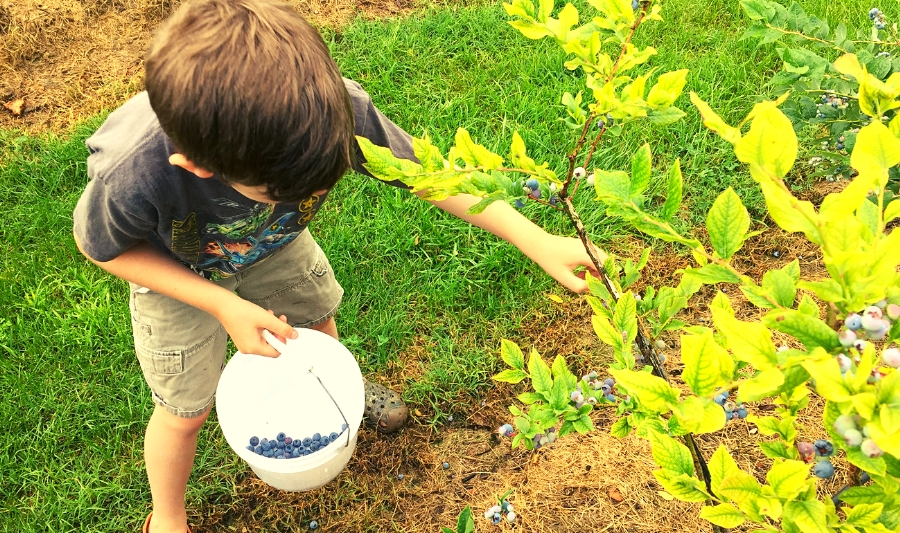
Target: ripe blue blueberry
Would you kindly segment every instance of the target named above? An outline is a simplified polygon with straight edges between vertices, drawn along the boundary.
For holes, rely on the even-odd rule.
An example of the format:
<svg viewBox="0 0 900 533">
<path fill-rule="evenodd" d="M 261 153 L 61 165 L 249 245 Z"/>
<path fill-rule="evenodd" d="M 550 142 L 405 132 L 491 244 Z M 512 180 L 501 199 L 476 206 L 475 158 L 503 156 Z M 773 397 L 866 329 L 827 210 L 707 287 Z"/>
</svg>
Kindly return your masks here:
<svg viewBox="0 0 900 533">
<path fill-rule="evenodd" d="M 253 451 L 258 455 L 262 455 L 264 450 L 263 449 L 261 445 L 258 445 L 254 447 Z"/>
<path fill-rule="evenodd" d="M 302 440 L 302 445 L 308 447 L 311 445 L 312 441 L 312 439 L 308 437 L 307 437 Z"/>
<path fill-rule="evenodd" d="M 284 451 L 289 454 L 294 451 L 295 447 L 294 448 L 293 444 L 286 444 L 284 448 Z"/>
<path fill-rule="evenodd" d="M 632 9 L 635 11 L 639 9 L 640 5 L 639 0 L 632 0 Z"/>
<path fill-rule="evenodd" d="M 834 467 L 832 463 L 828 460 L 824 460 L 816 463 L 813 469 L 814 474 L 818 477 L 823 479 L 832 477 L 834 473 Z"/>
<path fill-rule="evenodd" d="M 514 202 L 514 206 L 518 209 L 521 209 L 525 207 L 525 203 L 524 201 L 520 199 L 516 199 Z"/>
<path fill-rule="evenodd" d="M 277 434 L 276 439 L 278 442 L 282 442 L 285 440 L 286 436 L 286 434 L 282 432 L 281 432 Z"/>
<path fill-rule="evenodd" d="M 616 400 L 615 396 L 611 394 L 607 394 L 605 397 L 608 401 L 613 402 L 617 401 Z"/>
<path fill-rule="evenodd" d="M 834 451 L 833 446 L 831 442 L 823 439 L 818 439 L 813 444 L 816 449 L 816 455 L 822 457 L 828 457 L 832 455 Z"/>
<path fill-rule="evenodd" d="M 316 520 L 312 520 L 309 525 L 309 529 L 312 530 L 313 530 L 317 529 L 319 525 L 317 521 Z"/>
<path fill-rule="evenodd" d="M 404 475 L 403 473 L 399 473 L 397 476 L 398 481 L 399 480 L 403 480 L 405 476 Z"/>
<path fill-rule="evenodd" d="M 714 402 L 722 407 L 727 400 L 728 396 L 724 394 L 720 394 L 714 398 Z"/>
<path fill-rule="evenodd" d="M 332 432 L 329 436 L 330 441 L 334 442 L 335 441 L 339 438 L 339 434 L 336 432 Z"/>
<path fill-rule="evenodd" d="M 746 408 L 742 406 L 738 408 L 737 413 L 738 417 L 742 419 L 744 419 L 748 416 L 748 412 Z"/>
<path fill-rule="evenodd" d="M 847 316 L 843 324 L 850 330 L 855 331 L 862 327 L 862 317 L 858 314 L 854 313 Z"/>
<path fill-rule="evenodd" d="M 839 150 L 844 150 L 845 148 L 845 147 L 844 143 L 837 143 L 836 145 L 836 149 Z M 836 103 L 835 105 L 834 103 L 834 107 L 837 107 Z"/>
<path fill-rule="evenodd" d="M 341 427 L 341 432 L 342 432 L 348 429 L 348 426 L 345 422 Z"/>
<path fill-rule="evenodd" d="M 277 449 L 282 450 L 285 448 L 285 445 L 283 441 L 277 441 L 275 445 Z"/>
<path fill-rule="evenodd" d="M 248 449 L 250 451 L 255 453 L 255 447 L 251 445 L 249 445 L 245 448 Z"/>
<path fill-rule="evenodd" d="M 539 183 L 537 179 L 531 178 L 526 181 L 525 186 L 533 190 L 539 188 Z"/>
<path fill-rule="evenodd" d="M 299 449 L 295 448 L 291 453 L 291 458 L 299 458 L 301 454 L 300 453 Z"/>
<path fill-rule="evenodd" d="M 250 438 L 249 443 L 250 445 L 254 447 L 258 445 L 260 443 L 260 439 L 258 437 L 254 436 Z"/>
<path fill-rule="evenodd" d="M 315 433 L 314 435 L 313 433 L 312 440 L 315 441 L 319 441 L 321 440 L 321 436 L 320 433 Z"/>
<path fill-rule="evenodd" d="M 271 458 L 272 457 L 275 455 L 273 450 L 272 449 L 268 449 L 263 452 L 263 456 Z"/>
<path fill-rule="evenodd" d="M 274 457 L 275 459 L 279 459 L 283 460 L 287 458 L 282 454 L 279 454 Z"/>
<path fill-rule="evenodd" d="M 443 462 L 442 465 L 443 469 L 449 469 L 450 465 L 448 462 Z"/>
</svg>

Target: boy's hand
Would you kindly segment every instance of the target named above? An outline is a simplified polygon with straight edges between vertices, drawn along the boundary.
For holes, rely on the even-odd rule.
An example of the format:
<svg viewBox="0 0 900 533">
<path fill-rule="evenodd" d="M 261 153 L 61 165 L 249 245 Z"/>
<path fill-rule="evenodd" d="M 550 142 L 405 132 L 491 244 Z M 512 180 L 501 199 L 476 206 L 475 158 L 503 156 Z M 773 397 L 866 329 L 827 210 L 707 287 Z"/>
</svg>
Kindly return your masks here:
<svg viewBox="0 0 900 533">
<path fill-rule="evenodd" d="M 563 237 L 547 233 L 543 233 L 536 242 L 530 243 L 522 248 L 523 252 L 538 264 L 548 274 L 564 286 L 576 293 L 586 293 L 588 289 L 587 283 L 584 279 L 584 274 L 578 275 L 573 271 L 579 267 L 585 267 L 594 277 L 599 277 L 600 273 L 595 268 L 580 239 L 572 237 Z M 594 255 L 602 263 L 607 259 L 607 254 L 596 246 L 594 246 Z"/>
<path fill-rule="evenodd" d="M 220 309 L 215 315 L 229 334 L 236 347 L 243 353 L 260 355 L 270 357 L 278 357 L 280 353 L 262 337 L 262 330 L 268 330 L 280 340 L 297 338 L 298 333 L 286 321 L 286 316 L 275 317 L 272 311 L 268 311 L 251 302 L 245 300 L 235 295 L 234 299 L 228 301 L 227 305 Z"/>
</svg>

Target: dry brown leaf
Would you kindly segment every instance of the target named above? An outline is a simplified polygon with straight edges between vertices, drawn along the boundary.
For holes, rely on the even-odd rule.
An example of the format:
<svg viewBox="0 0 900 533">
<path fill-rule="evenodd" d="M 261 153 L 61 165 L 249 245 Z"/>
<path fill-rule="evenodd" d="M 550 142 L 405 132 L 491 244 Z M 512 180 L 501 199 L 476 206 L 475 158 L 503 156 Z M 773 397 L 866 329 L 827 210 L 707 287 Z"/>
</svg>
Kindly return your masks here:
<svg viewBox="0 0 900 533">
<path fill-rule="evenodd" d="M 624 497 L 618 489 L 613 487 L 608 490 L 608 495 L 614 502 L 619 503 L 624 501 Z"/>
<path fill-rule="evenodd" d="M 3 106 L 11 112 L 16 116 L 21 116 L 24 105 L 24 98 L 20 98 L 9 102 L 4 103 Z"/>
</svg>

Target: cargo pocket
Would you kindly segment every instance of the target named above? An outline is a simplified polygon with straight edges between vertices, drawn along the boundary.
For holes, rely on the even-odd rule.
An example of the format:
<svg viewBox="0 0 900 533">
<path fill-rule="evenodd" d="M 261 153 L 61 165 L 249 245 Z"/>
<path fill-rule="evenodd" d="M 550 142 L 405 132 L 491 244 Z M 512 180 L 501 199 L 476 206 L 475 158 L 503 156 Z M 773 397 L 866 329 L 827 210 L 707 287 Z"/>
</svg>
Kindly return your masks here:
<svg viewBox="0 0 900 533">
<path fill-rule="evenodd" d="M 169 350 L 165 351 L 148 349 L 137 344 L 136 349 L 139 361 L 145 372 L 154 375 L 176 375 L 184 372 L 184 350 Z"/>
</svg>

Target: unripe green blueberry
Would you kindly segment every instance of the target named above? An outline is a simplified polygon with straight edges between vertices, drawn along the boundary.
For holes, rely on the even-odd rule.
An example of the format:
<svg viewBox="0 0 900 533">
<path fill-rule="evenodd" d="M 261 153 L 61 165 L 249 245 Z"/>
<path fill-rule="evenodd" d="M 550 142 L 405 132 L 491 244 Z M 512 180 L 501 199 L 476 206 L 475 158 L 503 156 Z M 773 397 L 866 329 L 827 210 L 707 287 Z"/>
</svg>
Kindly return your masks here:
<svg viewBox="0 0 900 533">
<path fill-rule="evenodd" d="M 888 304 L 887 300 L 886 299 L 882 299 L 875 303 L 874 305 L 879 308 L 879 309 L 884 310 Z"/>
<path fill-rule="evenodd" d="M 586 180 L 586 184 L 589 186 L 594 186 L 595 182 L 595 176 L 592 172 L 592 174 L 588 175 Z"/>
<path fill-rule="evenodd" d="M 851 429 L 856 430 L 857 428 L 856 422 L 854 416 L 850 414 L 844 414 L 839 416 L 838 416 L 834 423 L 834 428 L 837 434 L 843 435 L 847 431 Z"/>
<path fill-rule="evenodd" d="M 837 362 L 838 360 L 840 370 L 842 374 L 847 372 L 851 369 L 852 365 L 852 361 L 847 355 L 843 354 L 839 354 L 837 357 Z"/>
<path fill-rule="evenodd" d="M 727 401 L 723 404 L 723 408 L 725 412 L 733 412 L 736 408 L 736 404 L 731 401 Z"/>
<path fill-rule="evenodd" d="M 900 368 L 900 349 L 893 347 L 885 350 L 882 354 L 882 359 L 885 364 L 891 367 L 896 368 Z"/>
<path fill-rule="evenodd" d="M 884 452 L 875 442 L 874 440 L 866 438 L 868 439 L 863 440 L 860 446 L 860 450 L 869 458 L 873 458 L 881 456 Z"/>
<path fill-rule="evenodd" d="M 846 444 L 851 447 L 859 446 L 863 440 L 863 436 L 861 432 L 855 429 L 849 429 L 842 434 Z"/>
<path fill-rule="evenodd" d="M 576 179 L 580 179 L 583 178 L 586 174 L 586 170 L 582 167 L 578 167 L 573 170 L 573 175 Z"/>
<path fill-rule="evenodd" d="M 667 346 L 665 342 L 661 339 L 657 339 L 654 343 L 656 349 L 657 349 L 661 350 L 666 348 Z"/>
</svg>

